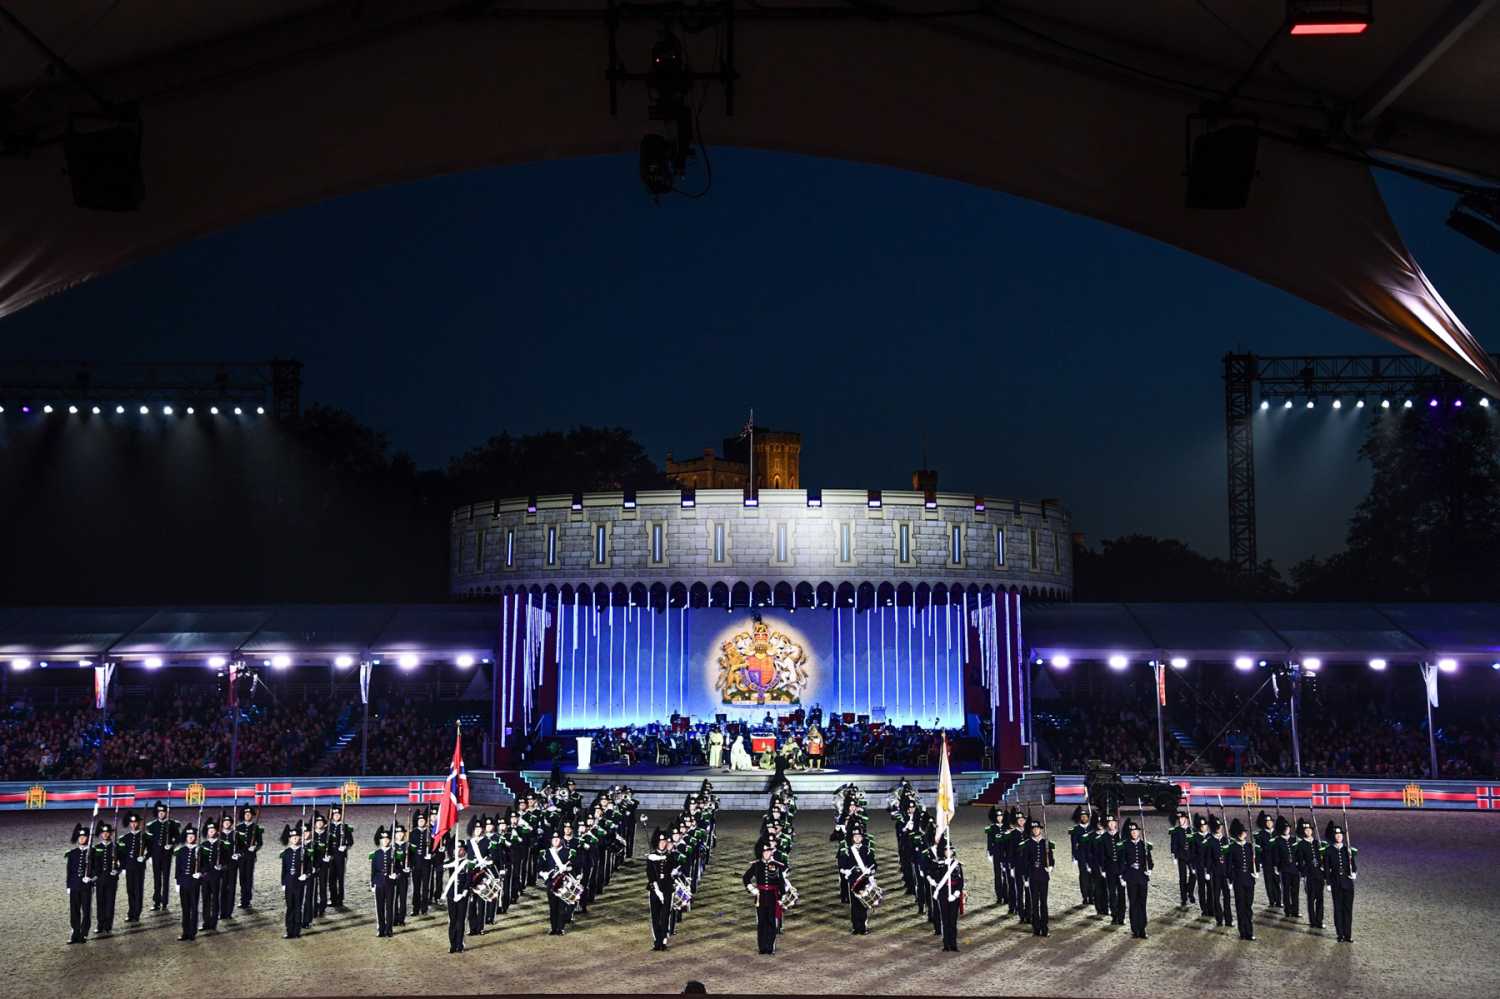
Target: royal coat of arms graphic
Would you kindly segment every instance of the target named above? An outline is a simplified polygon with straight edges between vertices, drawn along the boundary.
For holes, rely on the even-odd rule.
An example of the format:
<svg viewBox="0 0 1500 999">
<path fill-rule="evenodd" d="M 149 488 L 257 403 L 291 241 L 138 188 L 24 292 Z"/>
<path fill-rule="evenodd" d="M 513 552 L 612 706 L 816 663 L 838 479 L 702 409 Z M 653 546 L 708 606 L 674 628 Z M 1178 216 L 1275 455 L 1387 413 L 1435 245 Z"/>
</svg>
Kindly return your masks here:
<svg viewBox="0 0 1500 999">
<path fill-rule="evenodd" d="M 721 644 L 715 688 L 721 695 L 723 704 L 735 706 L 797 705 L 808 682 L 807 655 L 803 647 L 785 633 L 773 630 L 757 615 L 749 630 L 737 633 Z"/>
</svg>

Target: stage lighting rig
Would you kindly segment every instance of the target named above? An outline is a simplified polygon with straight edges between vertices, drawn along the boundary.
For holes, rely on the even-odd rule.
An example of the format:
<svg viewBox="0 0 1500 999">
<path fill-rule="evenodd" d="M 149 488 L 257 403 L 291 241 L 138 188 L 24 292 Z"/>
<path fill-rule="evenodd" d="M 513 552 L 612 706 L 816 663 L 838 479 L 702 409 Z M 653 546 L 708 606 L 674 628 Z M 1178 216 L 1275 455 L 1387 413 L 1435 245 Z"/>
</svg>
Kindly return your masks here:
<svg viewBox="0 0 1500 999">
<path fill-rule="evenodd" d="M 1373 21 L 1373 0 L 1287 0 L 1287 31 L 1294 36 L 1342 36 L 1363 34 Z"/>
<path fill-rule="evenodd" d="M 1476 191 L 1466 194 L 1457 202 L 1447 221 L 1448 226 L 1492 252 L 1500 253 L 1500 190 Z"/>
<path fill-rule="evenodd" d="M 702 197 L 712 184 L 711 168 L 698 126 L 698 114 L 702 100 L 695 105 L 691 97 L 697 84 L 718 82 L 724 90 L 726 115 L 733 115 L 734 57 L 734 8 L 732 0 L 708 0 L 696 3 L 620 3 L 610 0 L 605 11 L 610 61 L 606 74 L 610 86 L 610 116 L 618 115 L 620 83 L 644 82 L 648 97 L 648 120 L 662 123 L 662 130 L 646 132 L 639 146 L 639 171 L 642 182 L 654 200 L 672 192 Z M 620 56 L 620 31 L 625 22 L 654 21 L 658 34 L 651 48 L 649 69 L 641 73 L 628 70 Z M 683 36 L 714 31 L 717 66 L 711 71 L 694 71 Z M 677 187 L 698 151 L 702 151 L 708 179 L 700 192 L 685 192 Z"/>
</svg>

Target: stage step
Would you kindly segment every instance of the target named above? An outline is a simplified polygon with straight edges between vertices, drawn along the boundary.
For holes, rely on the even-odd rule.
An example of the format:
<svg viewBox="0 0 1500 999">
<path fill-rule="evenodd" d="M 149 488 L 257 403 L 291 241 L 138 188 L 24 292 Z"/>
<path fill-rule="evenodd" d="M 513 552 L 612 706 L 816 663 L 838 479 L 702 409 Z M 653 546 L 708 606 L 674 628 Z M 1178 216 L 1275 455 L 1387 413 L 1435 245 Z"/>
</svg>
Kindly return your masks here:
<svg viewBox="0 0 1500 999">
<path fill-rule="evenodd" d="M 1006 791 L 1002 800 L 1007 804 L 1027 805 L 1032 804 L 1052 804 L 1055 800 L 1055 781 L 1052 773 L 1045 771 L 1027 771 L 1014 776 L 1018 777 Z"/>
<path fill-rule="evenodd" d="M 705 778 L 710 780 L 724 810 L 762 811 L 766 806 L 772 774 L 767 772 L 733 773 L 696 767 L 668 773 L 646 768 L 628 769 L 611 767 L 586 771 L 564 770 L 564 779 L 574 779 L 585 798 L 614 784 L 629 785 L 643 810 L 680 810 L 687 795 L 698 792 Z M 912 781 L 924 803 L 935 803 L 938 777 L 934 771 L 859 773 L 827 772 L 788 774 L 802 809 L 833 809 L 835 790 L 847 783 L 855 783 L 863 789 L 873 812 L 885 811 L 890 794 L 903 776 Z M 953 774 L 955 796 L 959 804 L 970 802 L 996 780 L 995 771 L 966 771 Z M 532 789 L 540 789 L 550 777 L 550 770 L 526 770 L 519 775 Z"/>
</svg>

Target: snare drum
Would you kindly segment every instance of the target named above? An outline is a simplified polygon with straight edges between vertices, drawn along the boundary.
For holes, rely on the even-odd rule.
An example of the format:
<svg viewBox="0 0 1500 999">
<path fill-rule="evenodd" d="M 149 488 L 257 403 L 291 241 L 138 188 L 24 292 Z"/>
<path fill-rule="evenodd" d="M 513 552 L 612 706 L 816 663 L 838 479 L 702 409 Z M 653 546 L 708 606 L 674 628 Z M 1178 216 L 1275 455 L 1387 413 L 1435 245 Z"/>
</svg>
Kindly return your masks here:
<svg viewBox="0 0 1500 999">
<path fill-rule="evenodd" d="M 673 911 L 685 911 L 690 908 L 692 900 L 692 892 L 689 883 L 684 879 L 676 879 L 674 883 L 671 904 Z"/>
<path fill-rule="evenodd" d="M 561 878 L 561 882 L 554 890 L 559 900 L 570 906 L 576 906 L 584 893 L 584 886 L 581 879 L 571 874 L 564 874 Z"/>
<path fill-rule="evenodd" d="M 789 909 L 795 906 L 799 900 L 799 892 L 793 887 L 789 887 L 783 896 L 782 902 L 783 909 Z"/>
<path fill-rule="evenodd" d="M 492 867 L 482 866 L 474 869 L 470 886 L 471 890 L 477 897 L 486 902 L 499 902 L 503 892 L 503 881 Z"/>
<path fill-rule="evenodd" d="M 860 887 L 855 890 L 854 894 L 862 904 L 871 909 L 879 907 L 883 900 L 883 889 L 879 887 L 874 878 L 869 877 L 864 879 Z"/>
</svg>

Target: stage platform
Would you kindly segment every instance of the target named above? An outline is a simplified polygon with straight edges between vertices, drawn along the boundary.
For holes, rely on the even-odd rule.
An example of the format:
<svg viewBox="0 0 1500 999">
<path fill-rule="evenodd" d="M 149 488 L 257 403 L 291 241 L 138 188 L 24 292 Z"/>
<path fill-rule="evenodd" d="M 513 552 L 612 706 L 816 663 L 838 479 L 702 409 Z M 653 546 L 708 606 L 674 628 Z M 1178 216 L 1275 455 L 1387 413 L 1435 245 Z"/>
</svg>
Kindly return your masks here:
<svg viewBox="0 0 1500 999">
<path fill-rule="evenodd" d="M 704 779 L 711 780 L 723 810 L 761 811 L 765 808 L 773 771 L 732 772 L 721 768 L 698 766 L 657 767 L 604 764 L 583 772 L 573 767 L 562 767 L 563 778 L 575 780 L 585 798 L 611 785 L 625 784 L 631 787 L 642 809 L 680 808 L 686 794 L 698 791 Z M 800 809 L 832 809 L 835 790 L 847 783 L 854 783 L 863 789 L 872 807 L 884 809 L 890 792 L 904 776 L 913 783 L 925 803 L 934 803 L 939 776 L 935 768 L 916 769 L 889 767 L 876 770 L 846 767 L 810 771 L 792 771 L 787 774 L 797 795 Z M 992 786 L 1000 775 L 995 771 L 955 771 L 952 778 L 958 803 L 972 802 Z M 534 790 L 543 787 L 551 776 L 551 769 L 520 770 L 519 777 Z"/>
</svg>

